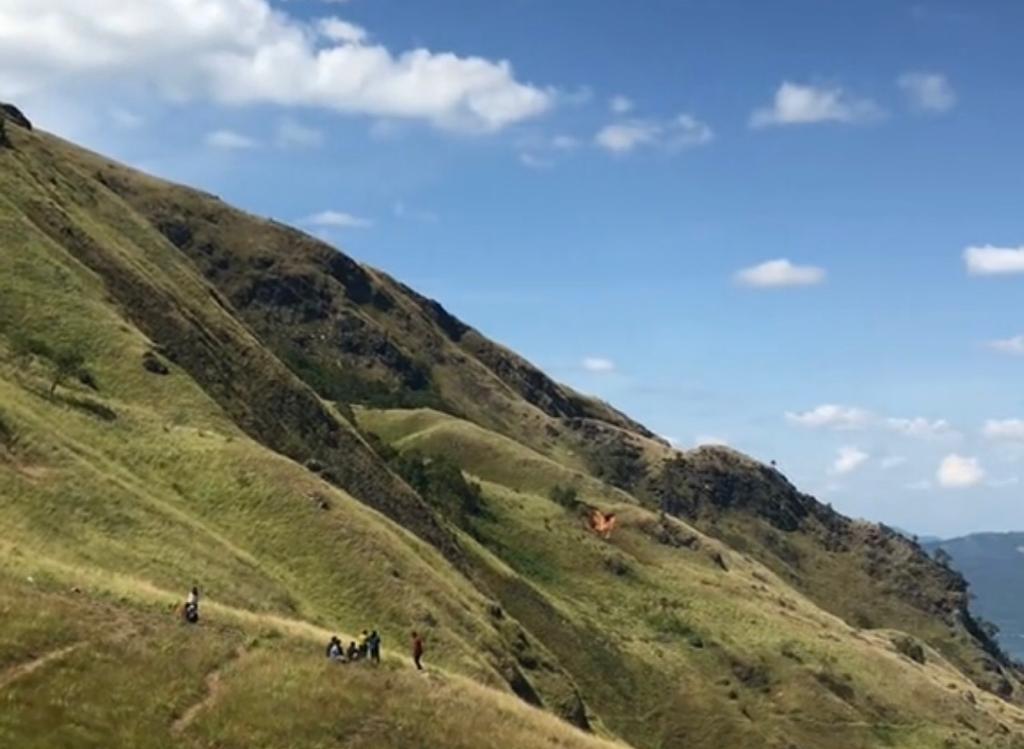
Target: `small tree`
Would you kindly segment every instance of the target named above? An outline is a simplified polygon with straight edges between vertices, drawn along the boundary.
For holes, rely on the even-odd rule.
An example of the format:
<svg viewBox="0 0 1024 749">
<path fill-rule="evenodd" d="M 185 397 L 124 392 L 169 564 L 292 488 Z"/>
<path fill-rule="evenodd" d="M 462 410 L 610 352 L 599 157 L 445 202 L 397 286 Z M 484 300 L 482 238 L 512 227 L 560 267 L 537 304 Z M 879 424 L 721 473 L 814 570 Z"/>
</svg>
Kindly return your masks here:
<svg viewBox="0 0 1024 749">
<path fill-rule="evenodd" d="M 53 369 L 53 377 L 50 392 L 51 398 L 55 393 L 57 388 L 69 378 L 79 376 L 83 369 L 85 361 L 84 357 L 79 351 L 71 349 L 64 349 L 55 352 L 52 359 Z"/>
</svg>

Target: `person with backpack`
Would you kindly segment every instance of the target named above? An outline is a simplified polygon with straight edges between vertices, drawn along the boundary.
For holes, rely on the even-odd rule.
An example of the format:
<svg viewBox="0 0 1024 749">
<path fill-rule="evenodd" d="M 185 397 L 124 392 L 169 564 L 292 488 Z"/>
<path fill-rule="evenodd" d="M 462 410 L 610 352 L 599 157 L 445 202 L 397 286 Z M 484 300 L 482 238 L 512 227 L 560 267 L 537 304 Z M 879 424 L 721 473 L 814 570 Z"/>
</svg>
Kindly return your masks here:
<svg viewBox="0 0 1024 749">
<path fill-rule="evenodd" d="M 193 586 L 187 597 L 183 611 L 183 615 L 186 622 L 192 624 L 198 623 L 199 617 L 199 600 L 200 596 L 198 586 Z"/>
<path fill-rule="evenodd" d="M 370 635 L 368 640 L 369 650 L 369 655 L 371 660 L 376 663 L 380 663 L 380 656 L 381 638 L 377 630 L 373 630 Z"/>
<path fill-rule="evenodd" d="M 423 670 L 423 666 L 421 661 L 425 651 L 424 643 L 422 638 L 416 631 L 412 631 L 412 649 L 413 659 L 418 670 Z"/>
</svg>

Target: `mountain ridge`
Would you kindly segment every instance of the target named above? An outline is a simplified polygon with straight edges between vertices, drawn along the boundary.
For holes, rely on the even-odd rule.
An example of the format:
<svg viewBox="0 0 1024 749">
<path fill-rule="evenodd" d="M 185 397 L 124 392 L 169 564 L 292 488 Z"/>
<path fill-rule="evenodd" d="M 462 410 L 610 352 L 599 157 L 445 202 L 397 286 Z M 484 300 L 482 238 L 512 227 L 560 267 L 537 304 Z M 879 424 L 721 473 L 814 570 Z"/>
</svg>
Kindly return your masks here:
<svg viewBox="0 0 1024 749">
<path fill-rule="evenodd" d="M 641 746 L 817 746 L 815 715 L 836 721 L 835 747 L 1016 746 L 1024 722 L 1017 674 L 981 632 L 973 632 L 962 581 L 890 531 L 847 520 L 798 491 L 777 471 L 730 450 L 708 449 L 679 453 L 614 408 L 564 387 L 403 285 L 300 232 L 232 209 L 214 196 L 145 176 L 46 134 L 12 127 L 0 156 L 0 247 L 7 270 L 0 282 L 0 451 L 0 512 L 6 561 L 40 584 L 2 579 L 4 590 L 74 608 L 70 587 L 86 589 L 132 626 L 144 627 L 158 601 L 141 593 L 200 576 L 224 605 L 330 628 L 380 620 L 391 638 L 414 627 L 429 632 L 441 679 L 467 677 L 606 737 Z M 191 745 L 259 746 L 273 729 L 238 711 L 233 723 L 214 709 L 188 727 Z M 34 691 L 0 727 L 0 735 L 25 741 L 38 704 L 50 704 L 44 674 L 24 680 Z M 252 621 L 210 636 L 221 653 L 237 637 L 267 640 Z M 78 346 L 84 361 L 70 378 L 49 382 L 63 349 Z M 593 533 L 586 514 L 595 508 L 621 519 L 608 539 Z M 255 684 L 236 683 L 238 706 L 267 703 Z M 838 583 L 875 617 L 868 622 L 834 589 Z M 50 631 L 27 620 L 18 631 L 26 642 Z M 25 646 L 16 638 L 0 642 L 0 658 Z M 295 658 L 300 646 L 281 633 L 281 647 Z M 98 678 L 95 667 L 74 657 L 75 667 Z M 288 679 L 262 659 L 263 675 Z M 165 746 L 158 730 L 147 745 Z"/>
</svg>

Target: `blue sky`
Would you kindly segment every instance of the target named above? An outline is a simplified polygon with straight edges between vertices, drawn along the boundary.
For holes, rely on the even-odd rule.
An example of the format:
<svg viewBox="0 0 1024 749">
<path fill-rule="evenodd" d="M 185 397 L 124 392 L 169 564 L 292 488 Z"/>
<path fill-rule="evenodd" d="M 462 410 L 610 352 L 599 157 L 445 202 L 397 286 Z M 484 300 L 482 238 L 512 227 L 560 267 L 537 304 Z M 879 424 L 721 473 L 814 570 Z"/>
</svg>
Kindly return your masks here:
<svg viewBox="0 0 1024 749">
<path fill-rule="evenodd" d="M 779 465 L 797 484 L 846 512 L 932 535 L 1024 527 L 1024 322 L 1020 302 L 1024 281 L 1024 104 L 1020 81 L 1022 3 L 645 0 L 346 0 L 151 0 L 143 10 L 125 0 L 0 0 L 0 97 L 20 103 L 41 126 L 158 174 L 211 190 L 243 208 L 302 226 L 436 298 L 485 333 L 521 352 L 558 378 L 615 404 L 684 447 L 716 439 Z"/>
</svg>

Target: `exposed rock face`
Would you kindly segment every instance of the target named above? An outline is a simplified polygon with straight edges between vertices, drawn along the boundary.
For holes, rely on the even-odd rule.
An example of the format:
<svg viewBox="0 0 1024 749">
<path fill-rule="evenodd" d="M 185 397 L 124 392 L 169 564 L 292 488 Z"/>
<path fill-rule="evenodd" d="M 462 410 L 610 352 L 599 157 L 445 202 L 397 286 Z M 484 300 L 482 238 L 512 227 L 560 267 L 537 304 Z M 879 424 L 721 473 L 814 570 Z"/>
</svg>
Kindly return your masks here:
<svg viewBox="0 0 1024 749">
<path fill-rule="evenodd" d="M 0 102 L 0 120 L 8 120 L 18 126 L 30 131 L 34 128 L 28 119 L 18 108 L 11 104 Z"/>
</svg>

